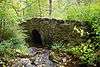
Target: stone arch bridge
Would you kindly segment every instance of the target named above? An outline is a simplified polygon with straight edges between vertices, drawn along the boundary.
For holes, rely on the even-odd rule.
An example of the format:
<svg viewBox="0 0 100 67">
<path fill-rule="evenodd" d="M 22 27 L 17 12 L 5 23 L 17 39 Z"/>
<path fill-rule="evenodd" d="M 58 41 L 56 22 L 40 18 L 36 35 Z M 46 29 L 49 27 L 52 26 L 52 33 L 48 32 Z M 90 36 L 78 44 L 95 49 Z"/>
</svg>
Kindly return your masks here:
<svg viewBox="0 0 100 67">
<path fill-rule="evenodd" d="M 83 23 L 83 21 L 67 20 L 59 20 L 55 19 L 43 18 L 33 18 L 29 20 L 28 19 L 25 23 L 24 21 L 21 25 L 25 28 L 23 29 L 28 31 L 26 32 L 25 32 L 28 36 L 29 37 L 25 40 L 31 45 L 29 46 L 33 46 L 33 44 L 36 45 L 34 44 L 38 44 L 38 46 L 43 45 L 51 44 L 57 42 L 61 42 L 67 44 L 69 43 L 74 44 L 79 44 L 85 42 L 89 39 L 91 38 L 89 37 L 91 32 L 94 32 L 94 29 L 93 31 L 91 24 L 90 26 L 89 22 L 85 21 Z"/>
</svg>

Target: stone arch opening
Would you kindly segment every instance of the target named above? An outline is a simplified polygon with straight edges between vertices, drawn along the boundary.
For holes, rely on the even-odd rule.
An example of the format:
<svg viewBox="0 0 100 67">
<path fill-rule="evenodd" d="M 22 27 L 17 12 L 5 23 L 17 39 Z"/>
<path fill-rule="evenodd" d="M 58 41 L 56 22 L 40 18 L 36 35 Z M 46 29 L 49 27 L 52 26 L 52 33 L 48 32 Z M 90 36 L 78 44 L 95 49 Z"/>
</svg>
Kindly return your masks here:
<svg viewBox="0 0 100 67">
<path fill-rule="evenodd" d="M 40 34 L 38 30 L 34 29 L 33 31 L 32 29 L 31 36 L 32 34 L 31 39 L 34 45 L 32 46 L 36 46 L 39 47 L 43 45 L 42 40 L 41 34 Z"/>
</svg>

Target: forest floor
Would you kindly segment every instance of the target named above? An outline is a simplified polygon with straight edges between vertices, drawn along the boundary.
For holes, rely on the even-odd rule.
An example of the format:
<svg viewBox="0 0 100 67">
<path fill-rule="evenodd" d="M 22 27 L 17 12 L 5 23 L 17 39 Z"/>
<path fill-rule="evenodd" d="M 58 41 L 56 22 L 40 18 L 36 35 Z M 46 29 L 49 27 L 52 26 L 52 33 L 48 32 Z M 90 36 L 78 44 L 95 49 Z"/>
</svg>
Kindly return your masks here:
<svg viewBox="0 0 100 67">
<path fill-rule="evenodd" d="M 34 47 L 30 47 L 29 50 L 29 54 L 26 56 L 20 56 L 15 58 L 17 59 L 14 59 L 10 60 L 8 66 L 6 67 L 98 67 L 96 65 L 92 66 L 88 65 L 89 66 L 83 65 L 81 66 L 79 63 L 80 61 L 77 56 L 70 55 L 65 53 L 59 53 L 61 54 L 53 52 L 52 50 L 48 50 L 47 48 L 40 48 Z"/>
</svg>

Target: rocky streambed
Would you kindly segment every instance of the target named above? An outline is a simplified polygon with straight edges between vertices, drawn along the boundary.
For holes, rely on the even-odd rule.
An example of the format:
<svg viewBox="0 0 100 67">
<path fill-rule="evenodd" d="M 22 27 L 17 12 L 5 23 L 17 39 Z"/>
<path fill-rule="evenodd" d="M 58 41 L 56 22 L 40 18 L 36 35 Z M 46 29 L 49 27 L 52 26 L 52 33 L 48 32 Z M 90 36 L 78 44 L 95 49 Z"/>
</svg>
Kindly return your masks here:
<svg viewBox="0 0 100 67">
<path fill-rule="evenodd" d="M 73 59 L 72 56 L 65 54 L 61 53 L 63 54 L 56 54 L 51 50 L 49 50 L 45 48 L 40 48 L 33 47 L 29 48 L 29 50 L 30 51 L 28 56 L 18 57 L 15 59 L 10 60 L 7 66 L 8 67 L 74 67 L 72 66 L 77 67 L 78 65 L 77 61 L 74 61 L 78 59 Z"/>
<path fill-rule="evenodd" d="M 56 53 L 51 50 L 49 50 L 46 48 L 40 48 L 32 47 L 30 48 L 29 49 L 30 52 L 28 53 L 30 54 L 24 57 L 23 55 L 23 57 L 19 56 L 21 57 L 16 57 L 16 59 L 13 59 L 9 61 L 7 66 L 5 67 L 99 67 L 95 65 L 93 66 L 83 64 L 79 64 L 80 60 L 79 61 L 78 56 L 65 53 L 61 52 L 63 53 Z"/>
</svg>

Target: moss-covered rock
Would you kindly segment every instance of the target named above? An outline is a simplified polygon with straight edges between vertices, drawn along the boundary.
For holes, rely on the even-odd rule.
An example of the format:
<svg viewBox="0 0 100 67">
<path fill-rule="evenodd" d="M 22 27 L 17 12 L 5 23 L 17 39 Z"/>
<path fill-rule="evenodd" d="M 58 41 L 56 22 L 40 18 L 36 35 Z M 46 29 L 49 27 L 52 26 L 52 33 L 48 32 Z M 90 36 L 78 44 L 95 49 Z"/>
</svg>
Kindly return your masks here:
<svg viewBox="0 0 100 67">
<path fill-rule="evenodd" d="M 55 19 L 43 18 L 33 18 L 29 20 L 26 20 L 28 21 L 22 23 L 21 25 L 23 26 L 26 31 L 27 29 L 27 32 L 26 32 L 29 37 L 30 38 L 27 38 L 28 43 L 35 43 L 33 42 L 32 41 L 32 36 L 33 36 L 32 32 L 33 30 L 37 30 L 40 35 L 41 35 L 42 43 L 43 44 L 50 44 L 54 42 L 62 42 L 67 44 L 70 43 L 74 44 L 78 44 L 82 42 L 86 42 L 87 40 L 88 38 L 89 40 L 89 35 L 92 31 L 93 32 L 92 26 L 87 22 L 85 21 L 86 22 L 71 20 L 59 20 Z M 35 34 L 34 36 L 36 36 Z"/>
</svg>

